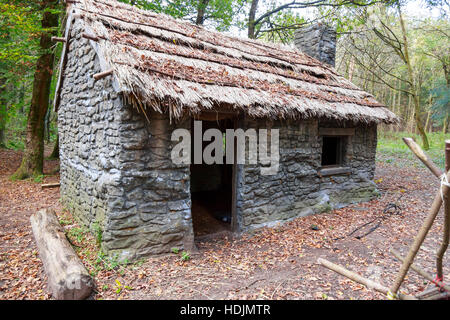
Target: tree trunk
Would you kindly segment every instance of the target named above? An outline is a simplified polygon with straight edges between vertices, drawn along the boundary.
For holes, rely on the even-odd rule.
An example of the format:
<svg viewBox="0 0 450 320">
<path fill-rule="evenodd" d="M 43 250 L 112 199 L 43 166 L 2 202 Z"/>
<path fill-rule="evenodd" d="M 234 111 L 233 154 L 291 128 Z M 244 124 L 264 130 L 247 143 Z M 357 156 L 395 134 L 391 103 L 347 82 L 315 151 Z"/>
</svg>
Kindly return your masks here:
<svg viewBox="0 0 450 320">
<path fill-rule="evenodd" d="M 7 108 L 6 107 L 7 101 L 2 97 L 5 89 L 4 87 L 6 82 L 6 78 L 0 77 L 0 147 L 5 147 L 6 143 L 5 142 L 6 119 Z"/>
<path fill-rule="evenodd" d="M 248 37 L 251 39 L 255 39 L 256 37 L 256 32 L 255 34 L 256 29 L 255 20 L 256 16 L 256 12 L 258 7 L 259 0 L 252 0 L 249 14 L 248 31 Z"/>
<path fill-rule="evenodd" d="M 353 81 L 353 77 L 355 66 L 355 58 L 353 54 L 351 57 L 349 68 L 348 74 L 348 78 L 351 83 Z"/>
<path fill-rule="evenodd" d="M 199 3 L 197 10 L 196 25 L 203 25 L 204 23 L 206 9 L 208 5 L 210 0 L 200 0 Z"/>
<path fill-rule="evenodd" d="M 59 157 L 59 135 L 58 133 L 57 137 L 53 150 L 50 156 L 51 159 L 58 159 Z"/>
<path fill-rule="evenodd" d="M 446 116 L 444 120 L 443 127 L 443 133 L 446 134 L 448 130 L 449 116 L 448 112 L 447 111 Z"/>
<path fill-rule="evenodd" d="M 427 116 L 425 124 L 425 130 L 429 132 L 431 131 L 432 124 L 431 126 L 430 124 L 431 114 L 431 110 L 429 110 L 427 114 Z"/>
<path fill-rule="evenodd" d="M 422 124 L 420 103 L 419 96 L 416 85 L 409 55 L 407 35 L 405 26 L 401 10 L 400 4 L 398 4 L 398 10 L 403 40 L 404 44 L 404 48 L 405 64 L 407 65 L 409 81 L 410 81 L 410 90 L 412 95 L 414 106 L 414 117 L 416 124 L 417 129 L 422 138 L 423 146 L 424 150 L 429 150 L 429 144 L 427 136 Z"/>
<path fill-rule="evenodd" d="M 42 7 L 43 11 L 42 26 L 43 29 L 40 41 L 41 55 L 37 61 L 33 85 L 33 89 L 31 102 L 27 124 L 26 145 L 21 165 L 12 177 L 15 179 L 24 179 L 28 177 L 43 174 L 44 129 L 44 119 L 48 108 L 51 83 L 54 61 L 54 54 L 51 49 L 52 45 L 51 37 L 55 35 L 55 31 L 58 24 L 58 14 L 53 13 L 48 9 L 56 9 L 59 1 L 44 0 Z"/>
</svg>

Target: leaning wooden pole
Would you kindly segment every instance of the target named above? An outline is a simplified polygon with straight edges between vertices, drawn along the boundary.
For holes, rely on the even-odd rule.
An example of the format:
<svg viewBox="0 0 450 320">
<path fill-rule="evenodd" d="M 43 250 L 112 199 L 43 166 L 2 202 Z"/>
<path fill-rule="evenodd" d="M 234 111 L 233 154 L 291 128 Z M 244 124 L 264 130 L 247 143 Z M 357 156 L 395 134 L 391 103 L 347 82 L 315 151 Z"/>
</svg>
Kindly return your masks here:
<svg viewBox="0 0 450 320">
<path fill-rule="evenodd" d="M 414 241 L 407 255 L 404 260 L 402 265 L 392 286 L 391 285 L 391 290 L 392 294 L 396 294 L 398 291 L 419 249 L 427 235 L 439 211 L 442 204 L 442 197 L 446 197 L 448 195 L 450 188 L 444 185 L 442 185 L 436 195 L 428 215 L 414 240 Z M 419 154 L 426 155 L 417 144 L 416 147 Z M 450 173 L 446 175 L 448 181 L 450 179 Z M 427 165 L 434 174 L 436 175 L 437 172 L 435 172 Z"/>
<path fill-rule="evenodd" d="M 437 281 L 442 282 L 443 280 L 443 259 L 444 255 L 448 248 L 450 235 L 450 203 L 449 194 L 445 194 L 447 195 L 443 195 L 444 199 L 444 226 L 443 239 L 440 247 L 437 253 L 436 263 L 437 269 Z M 445 140 L 445 170 L 448 174 L 450 171 L 450 140 Z"/>
<path fill-rule="evenodd" d="M 339 265 L 333 263 L 323 258 L 318 258 L 317 262 L 327 268 L 348 278 L 367 287 L 367 288 L 375 290 L 386 295 L 390 294 L 389 293 L 389 288 L 382 285 L 369 279 L 363 277 L 358 274 L 343 267 Z M 399 293 L 398 298 L 402 300 L 418 300 L 412 296 Z"/>
<path fill-rule="evenodd" d="M 405 143 L 416 156 L 418 159 L 422 161 L 425 166 L 429 168 L 429 169 L 435 176 L 439 178 L 444 174 L 441 169 L 434 164 L 433 161 L 431 161 L 427 155 L 415 141 L 411 138 L 403 138 L 404 143 Z"/>
<path fill-rule="evenodd" d="M 435 283 L 435 280 L 433 276 L 418 266 L 413 263 L 410 267 L 415 272 L 431 282 Z M 404 260 L 404 256 L 403 258 L 400 253 L 394 249 L 390 249 L 391 253 L 401 262 L 405 261 Z M 450 286 L 443 283 L 441 283 L 440 286 L 446 290 L 450 291 Z"/>
</svg>

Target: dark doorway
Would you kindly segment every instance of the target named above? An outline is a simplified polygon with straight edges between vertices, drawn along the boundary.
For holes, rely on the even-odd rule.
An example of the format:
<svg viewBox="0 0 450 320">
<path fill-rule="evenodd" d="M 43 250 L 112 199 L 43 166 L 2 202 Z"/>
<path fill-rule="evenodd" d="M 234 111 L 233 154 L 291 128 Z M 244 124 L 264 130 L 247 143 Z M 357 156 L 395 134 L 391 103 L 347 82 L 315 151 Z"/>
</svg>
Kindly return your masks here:
<svg viewBox="0 0 450 320">
<path fill-rule="evenodd" d="M 225 153 L 224 153 L 223 164 L 191 164 L 191 184 L 192 214 L 194 234 L 197 237 L 231 231 L 232 207 L 232 192 L 233 186 L 232 182 L 233 168 L 233 164 L 226 164 Z M 207 130 L 213 128 L 219 129 L 222 133 L 223 138 L 227 128 L 228 129 L 234 128 L 234 122 L 231 118 L 222 120 L 208 121 L 202 121 L 202 134 Z M 203 142 L 202 151 L 211 142 L 207 141 Z M 223 139 L 223 146 L 225 152 L 225 139 Z M 193 131 L 190 137 L 194 140 Z M 192 143 L 192 153 L 194 148 Z M 192 154 L 191 159 L 195 159 Z"/>
<path fill-rule="evenodd" d="M 342 153 L 343 146 L 342 137 L 337 137 L 323 136 L 322 157 L 322 161 L 321 166 L 332 166 L 341 165 L 343 160 Z"/>
</svg>

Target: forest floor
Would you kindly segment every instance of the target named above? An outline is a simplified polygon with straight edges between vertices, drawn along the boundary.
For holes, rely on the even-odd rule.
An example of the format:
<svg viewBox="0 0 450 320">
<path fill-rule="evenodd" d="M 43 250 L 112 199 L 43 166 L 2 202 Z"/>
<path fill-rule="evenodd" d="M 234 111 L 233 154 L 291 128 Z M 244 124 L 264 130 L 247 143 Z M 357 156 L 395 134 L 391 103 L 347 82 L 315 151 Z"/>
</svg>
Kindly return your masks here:
<svg viewBox="0 0 450 320">
<path fill-rule="evenodd" d="M 382 155 L 377 158 L 376 182 L 382 195 L 378 199 L 322 214 L 300 218 L 274 228 L 264 228 L 253 234 L 247 234 L 235 239 L 225 236 L 197 244 L 198 252 L 182 256 L 181 252 L 142 260 L 132 264 L 124 265 L 103 256 L 96 246 L 94 237 L 75 223 L 69 213 L 64 210 L 59 203 L 59 189 L 41 189 L 41 183 L 58 182 L 59 175 L 45 176 L 37 182 L 33 180 L 13 182 L 8 178 L 20 164 L 21 152 L 0 149 L 0 299 L 52 299 L 46 285 L 46 278 L 33 238 L 29 220 L 31 214 L 42 208 L 55 207 L 71 241 L 78 245 L 76 249 L 86 266 L 95 277 L 96 290 L 91 299 L 384 299 L 382 295 L 369 290 L 317 264 L 317 258 L 323 257 L 387 286 L 391 284 L 400 265 L 387 250 L 392 247 L 404 254 L 424 219 L 438 188 L 438 182 L 431 174 L 414 160 L 394 159 L 391 154 L 386 158 Z M 434 254 L 440 243 L 442 231 L 442 214 L 440 214 L 416 259 L 416 263 L 434 275 L 435 271 Z M 411 294 L 415 294 L 431 286 L 411 271 L 401 289 Z M 45 172 L 52 172 L 58 161 L 46 161 Z M 450 272 L 450 259 L 448 253 L 444 260 L 446 275 Z M 368 235 L 357 239 L 380 221 L 381 226 Z M 400 209 L 383 212 L 391 204 L 396 204 Z M 350 235 L 356 228 L 371 221 L 372 223 Z"/>
</svg>

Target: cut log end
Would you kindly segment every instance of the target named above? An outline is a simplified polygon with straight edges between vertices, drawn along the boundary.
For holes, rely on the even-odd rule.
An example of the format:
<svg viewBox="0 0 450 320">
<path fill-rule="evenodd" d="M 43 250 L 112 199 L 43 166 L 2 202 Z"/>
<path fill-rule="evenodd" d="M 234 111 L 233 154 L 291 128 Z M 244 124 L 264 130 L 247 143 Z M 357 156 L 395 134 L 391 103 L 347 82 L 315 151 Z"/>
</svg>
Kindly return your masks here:
<svg viewBox="0 0 450 320">
<path fill-rule="evenodd" d="M 41 187 L 42 189 L 49 188 L 53 188 L 60 187 L 60 183 L 52 183 L 48 184 L 42 184 Z"/>
<path fill-rule="evenodd" d="M 53 37 L 50 39 L 54 42 L 61 42 L 65 43 L 66 42 L 66 38 L 60 37 Z"/>
<path fill-rule="evenodd" d="M 93 75 L 93 78 L 97 81 L 106 77 L 113 74 L 113 70 L 111 69 L 109 70 L 108 70 L 104 72 L 98 73 Z"/>
<path fill-rule="evenodd" d="M 83 33 L 82 36 L 83 38 L 94 41 L 98 41 L 99 39 L 98 37 L 87 33 Z"/>
</svg>

